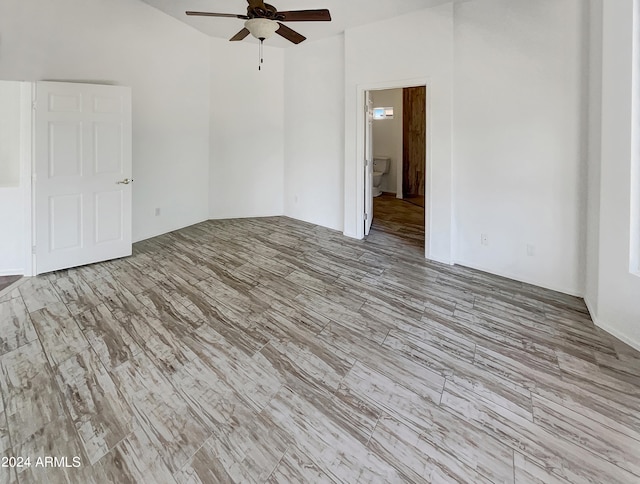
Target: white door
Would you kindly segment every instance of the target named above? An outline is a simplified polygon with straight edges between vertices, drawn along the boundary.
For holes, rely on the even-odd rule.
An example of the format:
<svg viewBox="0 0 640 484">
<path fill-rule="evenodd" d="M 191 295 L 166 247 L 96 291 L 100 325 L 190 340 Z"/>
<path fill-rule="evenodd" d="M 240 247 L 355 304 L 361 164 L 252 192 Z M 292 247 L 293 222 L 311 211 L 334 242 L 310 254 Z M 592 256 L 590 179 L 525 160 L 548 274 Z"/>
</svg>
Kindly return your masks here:
<svg viewBox="0 0 640 484">
<path fill-rule="evenodd" d="M 365 103 L 366 107 L 365 114 L 366 117 L 365 122 L 365 231 L 364 229 L 365 236 L 369 235 L 373 219 L 373 132 L 373 102 L 369 91 L 366 91 L 366 96 Z"/>
<path fill-rule="evenodd" d="M 34 182 L 35 204 L 35 249 L 37 274 L 131 255 L 132 249 L 131 207 L 132 199 L 131 90 L 126 87 L 54 82 L 37 82 L 36 86 L 35 117 L 35 169 Z"/>
</svg>

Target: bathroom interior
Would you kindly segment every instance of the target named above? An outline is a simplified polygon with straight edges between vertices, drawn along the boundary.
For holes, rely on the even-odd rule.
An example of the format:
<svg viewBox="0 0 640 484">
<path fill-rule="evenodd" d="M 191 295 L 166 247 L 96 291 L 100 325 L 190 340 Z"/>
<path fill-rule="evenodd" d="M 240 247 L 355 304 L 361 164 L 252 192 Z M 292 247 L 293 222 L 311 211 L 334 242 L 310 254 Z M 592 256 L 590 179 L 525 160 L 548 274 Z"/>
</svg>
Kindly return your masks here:
<svg viewBox="0 0 640 484">
<path fill-rule="evenodd" d="M 374 155 L 373 174 L 374 217 L 373 225 L 379 230 L 410 240 L 412 244 L 424 248 L 426 140 L 426 88 L 423 86 L 372 91 L 371 95 L 374 107 L 373 136 L 373 151 Z"/>
</svg>

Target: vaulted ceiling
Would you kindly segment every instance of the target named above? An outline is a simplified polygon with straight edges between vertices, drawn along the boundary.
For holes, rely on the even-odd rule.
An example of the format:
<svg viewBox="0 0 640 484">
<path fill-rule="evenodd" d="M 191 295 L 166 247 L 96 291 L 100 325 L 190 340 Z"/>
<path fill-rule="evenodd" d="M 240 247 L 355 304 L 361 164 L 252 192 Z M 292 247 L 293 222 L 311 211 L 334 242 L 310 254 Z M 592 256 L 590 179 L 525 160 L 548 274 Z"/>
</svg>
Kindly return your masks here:
<svg viewBox="0 0 640 484">
<path fill-rule="evenodd" d="M 280 11 L 328 8 L 332 15 L 332 22 L 291 22 L 287 25 L 305 36 L 311 41 L 335 35 L 355 26 L 362 25 L 449 2 L 452 0 L 268 0 Z M 146 3 L 170 15 L 212 37 L 228 39 L 243 28 L 243 20 L 230 18 L 194 17 L 185 15 L 186 10 L 238 14 L 246 14 L 247 0 L 142 0 Z M 270 46 L 289 47 L 293 45 L 280 37 L 276 36 L 268 41 Z"/>
</svg>

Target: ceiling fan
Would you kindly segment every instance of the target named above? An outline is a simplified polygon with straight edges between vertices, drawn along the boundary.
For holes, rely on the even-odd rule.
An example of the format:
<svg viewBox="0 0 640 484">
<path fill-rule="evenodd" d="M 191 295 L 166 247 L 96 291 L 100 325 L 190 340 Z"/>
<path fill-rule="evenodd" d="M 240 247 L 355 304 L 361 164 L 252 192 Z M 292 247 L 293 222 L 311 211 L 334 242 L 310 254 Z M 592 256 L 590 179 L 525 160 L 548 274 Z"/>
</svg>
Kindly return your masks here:
<svg viewBox="0 0 640 484">
<path fill-rule="evenodd" d="M 235 18 L 246 20 L 244 28 L 230 39 L 230 41 L 241 41 L 251 34 L 262 42 L 275 33 L 295 44 L 303 42 L 307 38 L 283 24 L 284 22 L 331 21 L 331 16 L 328 9 L 286 11 L 278 11 L 274 6 L 267 4 L 262 0 L 247 0 L 248 5 L 246 14 L 233 14 L 187 11 L 186 14 L 192 16 L 201 16 Z"/>
</svg>

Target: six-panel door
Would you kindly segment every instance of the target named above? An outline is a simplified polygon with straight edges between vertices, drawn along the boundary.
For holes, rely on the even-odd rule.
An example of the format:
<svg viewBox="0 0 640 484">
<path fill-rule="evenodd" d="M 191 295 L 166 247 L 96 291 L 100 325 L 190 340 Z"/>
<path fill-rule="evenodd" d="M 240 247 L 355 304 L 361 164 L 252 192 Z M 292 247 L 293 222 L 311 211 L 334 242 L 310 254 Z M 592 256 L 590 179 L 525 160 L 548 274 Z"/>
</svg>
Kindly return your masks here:
<svg viewBox="0 0 640 484">
<path fill-rule="evenodd" d="M 38 82 L 36 86 L 35 125 L 35 183 L 36 273 L 42 273 L 131 255 L 132 154 L 131 149 L 131 93 L 128 87 L 52 82 Z"/>
</svg>

